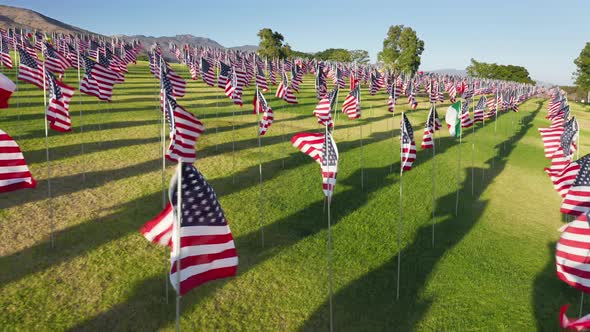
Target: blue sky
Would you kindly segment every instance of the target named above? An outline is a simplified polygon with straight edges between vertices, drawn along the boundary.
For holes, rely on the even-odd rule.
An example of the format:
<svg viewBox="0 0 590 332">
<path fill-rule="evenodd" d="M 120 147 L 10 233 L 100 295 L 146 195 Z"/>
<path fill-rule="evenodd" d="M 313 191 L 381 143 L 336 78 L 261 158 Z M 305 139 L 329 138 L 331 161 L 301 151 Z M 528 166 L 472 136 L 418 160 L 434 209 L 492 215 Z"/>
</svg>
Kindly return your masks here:
<svg viewBox="0 0 590 332">
<path fill-rule="evenodd" d="M 375 61 L 389 25 L 403 24 L 412 27 L 425 43 L 421 69 L 428 70 L 448 68 L 465 69 L 471 57 L 481 61 L 526 66 L 533 79 L 562 84 L 572 84 L 573 61 L 590 38 L 590 0 L 544 1 L 503 1 L 439 1 L 426 0 L 408 1 L 352 1 L 342 0 L 337 2 L 300 0 L 296 1 L 140 1 L 110 0 L 88 1 L 2 0 L 4 4 L 32 9 L 59 20 L 102 34 L 140 34 L 157 36 L 183 34 L 208 37 L 225 46 L 234 46 L 258 43 L 257 32 L 264 26 L 281 32 L 292 48 L 303 51 L 317 51 L 329 48 L 366 49 Z"/>
</svg>

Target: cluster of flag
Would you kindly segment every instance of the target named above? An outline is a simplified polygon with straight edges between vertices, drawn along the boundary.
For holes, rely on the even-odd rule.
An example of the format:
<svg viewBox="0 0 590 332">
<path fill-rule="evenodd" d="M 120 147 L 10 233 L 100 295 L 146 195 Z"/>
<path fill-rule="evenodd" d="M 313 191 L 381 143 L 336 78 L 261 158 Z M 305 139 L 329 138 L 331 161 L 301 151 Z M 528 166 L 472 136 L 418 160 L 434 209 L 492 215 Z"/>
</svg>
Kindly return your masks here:
<svg viewBox="0 0 590 332">
<path fill-rule="evenodd" d="M 588 216 L 590 212 L 590 154 L 573 161 L 579 137 L 579 126 L 575 117 L 570 117 L 570 109 L 565 92 L 556 87 L 549 91 L 549 98 L 547 119 L 552 123 L 546 128 L 539 128 L 543 143 L 545 156 L 551 161 L 550 167 L 544 169 L 552 181 L 555 189 L 562 199 L 560 211 L 565 214 L 576 216 L 575 220 L 566 224 L 560 229 L 561 235 L 556 245 L 556 272 L 559 279 L 583 292 L 590 292 L 590 276 L 588 272 L 590 268 L 590 229 Z M 590 328 L 590 315 L 585 316 L 571 321 L 566 315 L 569 305 L 563 305 L 560 312 L 560 326 L 565 329 L 579 330 Z"/>
</svg>

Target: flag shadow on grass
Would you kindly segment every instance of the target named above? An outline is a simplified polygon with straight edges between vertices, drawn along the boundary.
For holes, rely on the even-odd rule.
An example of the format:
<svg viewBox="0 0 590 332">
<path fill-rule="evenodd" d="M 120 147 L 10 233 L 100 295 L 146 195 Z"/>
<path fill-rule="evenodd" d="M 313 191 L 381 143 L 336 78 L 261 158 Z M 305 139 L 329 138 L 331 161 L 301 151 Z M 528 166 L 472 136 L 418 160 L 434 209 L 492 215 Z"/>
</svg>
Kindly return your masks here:
<svg viewBox="0 0 590 332">
<path fill-rule="evenodd" d="M 532 297 L 534 302 L 534 313 L 537 324 L 537 331 L 561 331 L 559 324 L 559 312 L 562 305 L 569 304 L 571 305 L 568 311 L 568 317 L 578 317 L 580 310 L 580 301 L 581 291 L 578 290 L 568 285 L 557 277 L 556 272 L 555 260 L 556 242 L 552 242 L 547 244 L 549 256 L 545 268 L 535 277 Z M 588 302 L 590 299 L 587 295 L 585 298 L 584 311 L 582 311 L 582 315 L 588 314 Z M 556 231 L 556 236 L 560 235 Z"/>
<path fill-rule="evenodd" d="M 80 224 L 57 232 L 55 236 L 56 248 L 48 251 L 49 242 L 45 241 L 9 256 L 0 257 L 0 266 L 12 266 L 12 269 L 0 269 L 0 287 L 9 283 L 69 260 L 108 242 L 133 232 L 139 232 L 140 227 L 147 221 L 157 215 L 160 210 L 161 202 L 161 191 L 120 205 L 112 208 L 116 213 Z M 83 189 L 99 187 L 107 182 L 159 170 L 161 166 L 161 159 L 155 159 L 114 170 L 88 172 L 86 183 L 79 182 L 79 174 L 52 179 L 52 184 L 58 183 L 52 187 L 54 197 L 60 197 Z M 254 165 L 238 172 L 234 175 L 241 180 L 233 184 L 232 175 L 208 180 L 220 197 L 227 195 L 258 185 L 258 165 Z M 263 163 L 264 181 L 270 180 L 280 176 L 283 172 L 295 169 L 312 162 L 308 157 L 294 150 L 288 156 Z M 40 181 L 36 190 L 32 191 L 21 191 L 5 200 L 0 201 L 0 210 L 20 205 L 26 202 L 32 202 L 46 199 L 46 181 Z M 148 213 L 131 223 L 116 224 L 117 220 L 129 218 L 136 214 L 141 212 L 142 207 L 149 207 Z M 339 147 L 342 152 L 357 148 L 359 144 L 355 141 L 341 143 Z M 287 161 L 284 169 L 278 166 L 283 159 Z M 22 258 L 34 260 L 30 263 L 22 263 Z M 100 231 L 105 226 L 109 231 L 105 233 Z M 257 244 L 253 247 L 258 248 L 258 240 L 253 240 Z M 107 226 L 108 222 L 113 222 L 113 226 Z M 87 237 L 92 237 L 88 241 L 82 240 Z M 256 231 L 252 236 L 259 236 Z M 71 184 L 65 187 L 65 183 Z"/>
<path fill-rule="evenodd" d="M 429 309 L 433 299 L 419 299 L 426 286 L 429 277 L 445 253 L 457 245 L 478 221 L 488 203 L 478 197 L 505 168 L 510 154 L 518 142 L 532 126 L 532 120 L 539 112 L 540 104 L 538 109 L 525 118 L 524 125 L 510 139 L 501 157 L 500 145 L 496 145 L 497 155 L 487 160 L 486 164 L 491 166 L 493 158 L 497 158 L 494 167 L 485 169 L 486 176 L 481 186 L 481 190 L 473 196 L 469 194 L 472 180 L 470 167 L 464 170 L 466 177 L 458 190 L 462 193 L 459 214 L 460 218 L 455 217 L 455 208 L 456 190 L 436 200 L 437 219 L 445 218 L 436 224 L 437 240 L 435 249 L 431 246 L 432 231 L 431 220 L 427 220 L 417 233 L 413 241 L 402 248 L 401 259 L 400 297 L 396 302 L 396 281 L 398 255 L 394 256 L 385 264 L 358 279 L 336 292 L 334 299 L 334 312 L 335 330 L 366 331 L 384 330 L 391 331 L 412 331 Z M 328 330 L 329 305 L 326 301 L 307 321 L 301 330 Z M 475 179 L 481 178 L 482 168 L 475 168 Z M 444 330 L 445 326 L 428 326 L 433 330 Z"/>
<path fill-rule="evenodd" d="M 165 276 L 148 278 L 135 286 L 128 300 L 115 305 L 109 310 L 85 321 L 74 327 L 73 330 L 89 330 L 122 329 L 155 330 L 174 322 L 174 308 L 171 299 L 169 305 L 165 305 L 162 296 L 162 283 Z M 294 214 L 265 226 L 266 246 L 261 249 L 259 229 L 235 238 L 240 258 L 238 277 L 281 252 L 283 248 L 290 247 L 307 237 L 316 235 L 326 229 L 325 222 L 318 222 L 318 218 L 323 214 L 324 203 L 321 199 Z M 362 316 L 370 319 L 375 314 L 383 314 L 383 319 L 376 323 L 387 324 L 387 319 L 392 313 L 377 309 L 383 305 L 373 302 L 368 294 L 379 293 L 383 296 L 395 296 L 392 278 L 395 264 L 387 264 L 378 275 L 373 273 L 360 281 L 360 289 L 354 286 L 352 299 L 342 293 L 337 294 L 336 303 L 344 301 L 359 301 L 359 297 L 366 300 L 360 308 L 352 307 L 348 317 L 361 323 L 347 322 L 353 329 L 364 330 L 366 321 Z M 367 204 L 369 197 L 376 191 L 394 185 L 397 181 L 396 175 L 390 176 L 390 165 L 378 168 L 366 168 L 365 172 L 371 173 L 373 177 L 379 177 L 381 181 L 369 183 L 361 193 L 359 185 L 360 170 L 355 171 L 348 178 L 338 180 L 343 185 L 352 188 L 336 193 L 333 199 L 332 212 L 332 224 L 336 224 L 345 217 Z M 182 310 L 196 306 L 231 279 L 225 279 L 207 283 L 182 298 Z M 312 330 L 327 327 L 327 308 L 322 307 L 314 316 L 307 327 Z M 438 151 L 442 153 L 456 144 L 454 138 L 442 138 Z M 338 143 L 340 153 L 353 149 L 358 149 L 358 141 Z M 231 178 L 210 181 L 212 186 L 222 193 L 221 187 L 227 187 Z M 453 237 L 447 234 L 453 230 L 448 227 L 440 230 L 442 239 L 449 236 L 445 248 L 454 244 Z M 290 163 L 304 164 L 310 162 L 308 156 L 299 153 Z M 375 142 L 391 139 L 391 132 L 372 134 Z M 419 161 L 428 161 L 433 156 L 429 150 L 419 152 Z M 420 247 L 430 243 L 430 227 L 424 231 L 428 237 L 420 242 Z M 341 307 L 344 303 L 337 304 L 336 319 L 349 307 Z M 438 249 L 441 253 L 430 259 L 432 265 L 445 250 Z M 185 319 L 182 324 L 192 329 L 197 328 Z M 462 227 L 458 230 L 463 234 L 470 228 L 469 224 Z M 249 186 L 257 185 L 257 180 L 254 176 Z M 454 193 L 443 199 L 451 199 L 454 203 Z M 520 131 L 523 136 L 530 125 Z M 488 184 L 493 180 L 493 176 L 488 176 Z M 362 315 L 354 315 L 355 310 L 359 310 Z M 403 296 L 407 299 L 409 291 L 405 291 Z M 399 161 L 393 167 L 399 169 Z M 412 264 L 407 264 L 404 268 L 410 268 Z M 399 131 L 395 130 L 394 135 L 399 135 Z M 341 327 L 347 324 L 338 322 Z M 409 275 L 406 270 L 403 275 Z M 366 290 L 372 292 L 362 293 Z M 466 174 L 471 174 L 469 169 Z M 465 183 L 470 183 L 468 178 Z"/>
</svg>

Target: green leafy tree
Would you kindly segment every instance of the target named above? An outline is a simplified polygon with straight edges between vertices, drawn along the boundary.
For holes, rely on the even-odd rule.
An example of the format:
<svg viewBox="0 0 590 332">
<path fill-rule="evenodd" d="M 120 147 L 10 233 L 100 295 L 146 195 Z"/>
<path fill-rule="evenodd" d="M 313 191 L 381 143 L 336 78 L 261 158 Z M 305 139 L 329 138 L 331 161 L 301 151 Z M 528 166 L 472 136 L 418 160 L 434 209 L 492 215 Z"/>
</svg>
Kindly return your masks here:
<svg viewBox="0 0 590 332">
<path fill-rule="evenodd" d="M 260 38 L 258 53 L 261 57 L 274 58 L 284 58 L 290 55 L 291 49 L 288 44 L 284 45 L 284 38 L 282 34 L 278 32 L 272 30 L 268 28 L 263 28 L 257 34 Z"/>
<path fill-rule="evenodd" d="M 378 59 L 384 63 L 385 65 L 403 72 L 414 73 L 418 70 L 421 62 L 421 55 L 424 50 L 424 41 L 418 38 L 416 33 L 412 28 L 401 25 L 394 26 L 390 26 L 386 37 L 383 42 L 383 49 L 378 55 Z"/>
<path fill-rule="evenodd" d="M 521 66 L 509 65 L 499 65 L 495 63 L 489 63 L 479 62 L 474 59 L 471 59 L 471 64 L 466 69 L 468 75 L 472 77 L 495 79 L 518 82 L 522 83 L 535 84 L 535 83 L 530 77 L 530 75 L 527 69 Z"/>
<path fill-rule="evenodd" d="M 574 59 L 574 63 L 577 67 L 576 73 L 574 71 L 575 84 L 581 88 L 586 91 L 590 90 L 590 42 L 588 42 L 582 50 L 578 58 Z"/>
<path fill-rule="evenodd" d="M 329 60 L 343 62 L 351 62 L 351 55 L 349 51 L 345 49 L 338 48 L 338 49 L 331 48 L 323 51 L 318 52 L 314 54 L 314 57 L 318 59 L 325 60 Z"/>
<path fill-rule="evenodd" d="M 368 51 L 364 50 L 352 50 L 348 52 L 350 52 L 351 60 L 353 62 L 355 62 L 363 64 L 369 63 L 369 55 Z"/>
</svg>

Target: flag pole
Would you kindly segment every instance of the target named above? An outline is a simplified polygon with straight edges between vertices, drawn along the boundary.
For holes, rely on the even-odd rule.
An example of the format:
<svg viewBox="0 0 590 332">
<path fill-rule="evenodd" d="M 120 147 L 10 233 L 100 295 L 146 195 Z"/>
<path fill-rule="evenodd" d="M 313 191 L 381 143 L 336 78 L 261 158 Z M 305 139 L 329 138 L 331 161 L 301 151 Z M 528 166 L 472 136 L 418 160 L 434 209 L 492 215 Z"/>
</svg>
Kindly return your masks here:
<svg viewBox="0 0 590 332">
<path fill-rule="evenodd" d="M 474 164 L 475 144 L 475 136 L 476 134 L 475 129 L 476 125 L 475 116 L 475 107 L 476 109 L 475 101 L 475 97 L 472 97 L 474 120 L 472 133 L 473 137 L 471 141 L 472 141 L 471 166 L 471 189 L 472 197 L 474 194 Z"/>
<path fill-rule="evenodd" d="M 86 160 L 84 155 L 85 151 L 84 146 L 83 132 L 82 109 L 82 94 L 80 94 L 79 101 L 80 110 L 79 108 L 80 129 L 80 133 L 82 162 L 82 182 L 85 183 L 85 162 Z M 80 60 L 80 56 L 79 41 L 80 40 L 76 39 L 77 66 L 77 72 L 79 84 L 80 86 L 81 82 L 80 67 L 81 67 Z"/>
<path fill-rule="evenodd" d="M 215 143 L 215 150 L 217 153 L 218 149 L 218 145 L 219 141 L 218 130 L 219 125 L 218 121 L 219 107 L 219 95 L 220 94 L 216 93 L 216 113 L 215 118 L 216 122 L 215 131 L 215 138 L 216 136 Z M 221 66 L 217 66 L 216 70 L 217 78 L 219 75 L 219 67 Z"/>
<path fill-rule="evenodd" d="M 175 243 L 174 243 L 176 251 L 176 283 L 177 287 L 176 306 L 176 331 L 179 332 L 180 330 L 180 301 L 181 297 L 180 293 L 181 289 L 181 270 L 180 237 L 180 231 L 182 219 L 182 169 L 183 165 L 182 161 L 182 157 L 179 156 L 178 165 L 177 192 L 177 203 L 176 234 Z"/>
<path fill-rule="evenodd" d="M 48 135 L 47 106 L 47 94 L 46 77 L 45 58 L 42 64 L 43 74 L 43 99 L 45 115 L 44 121 L 45 125 L 45 135 L 46 155 L 47 177 L 47 188 L 49 209 L 50 229 L 50 248 L 54 248 L 54 227 L 53 208 L 52 203 L 51 180 L 51 169 L 49 147 Z"/>
<path fill-rule="evenodd" d="M 360 117 L 359 118 L 360 126 L 359 124 L 360 132 L 360 159 L 361 179 L 361 191 L 364 191 L 364 170 L 363 149 L 363 144 L 362 121 Z M 359 89 L 358 106 L 360 109 L 361 95 L 361 84 L 360 79 L 358 83 L 359 85 Z M 355 83 L 355 89 L 356 87 L 356 81 Z M 355 66 L 356 68 L 356 63 Z"/>
<path fill-rule="evenodd" d="M 160 122 L 162 123 L 161 130 L 161 148 L 162 162 L 161 175 L 162 197 L 162 208 L 165 208 L 166 204 L 166 186 L 165 163 L 166 148 L 165 129 L 166 122 L 165 115 L 165 104 L 164 105 L 164 109 L 162 109 L 162 105 L 159 106 L 159 110 L 162 114 L 162 117 L 160 117 Z M 163 89 L 162 78 L 162 55 L 160 55 L 159 67 L 160 83 L 160 93 L 164 95 L 159 98 L 164 98 L 165 103 L 167 100 L 165 99 L 167 98 L 165 89 Z M 165 277 L 165 293 L 166 303 L 168 303 L 168 285 L 169 281 Z M 157 101 L 160 103 L 162 101 Z"/>
<path fill-rule="evenodd" d="M 328 259 L 329 281 L 329 300 L 330 322 L 330 331 L 332 332 L 334 330 L 333 319 L 333 282 L 332 259 L 332 243 L 331 220 L 331 201 L 333 189 L 334 188 L 330 188 L 330 184 L 331 172 L 328 172 L 328 182 L 327 210 L 328 232 Z M 326 122 L 325 143 L 326 150 L 329 143 L 327 142 L 328 134 L 328 125 Z M 324 151 L 324 158 L 327 158 L 327 152 L 328 151 Z"/>
<path fill-rule="evenodd" d="M 497 134 L 498 116 L 498 111 L 499 113 L 498 107 L 499 103 L 498 94 L 498 88 L 496 87 L 495 107 L 495 111 L 494 130 L 494 143 L 498 142 L 497 141 Z M 493 153 L 494 155 L 492 158 L 492 168 L 494 168 L 495 164 L 495 153 Z"/>
<path fill-rule="evenodd" d="M 255 107 L 257 119 L 256 128 L 257 131 L 259 159 L 259 176 L 260 198 L 260 222 L 261 240 L 262 248 L 264 248 L 264 212 L 263 189 L 263 185 L 262 180 L 263 182 L 262 171 L 262 155 L 261 138 L 260 127 L 259 129 L 260 123 L 260 110 L 259 108 L 260 100 L 258 100 L 258 95 L 259 91 L 256 83 L 256 103 Z"/>
<path fill-rule="evenodd" d="M 435 207 L 436 209 L 435 200 L 435 184 L 436 162 L 436 145 L 435 141 L 436 125 L 435 121 L 436 107 L 436 102 L 431 105 L 433 105 L 432 128 L 432 187 L 432 247 L 435 248 Z M 430 117 L 429 119 L 426 121 L 430 121 Z"/>
<path fill-rule="evenodd" d="M 458 163 L 457 184 L 456 201 L 455 212 L 455 216 L 459 215 L 458 214 L 459 201 L 460 189 L 461 166 L 461 161 L 462 153 L 461 155 L 462 138 L 462 134 L 463 130 L 461 122 L 459 125 L 460 129 L 459 154 Z M 460 109 L 462 109 L 462 103 L 461 101 Z"/>
<path fill-rule="evenodd" d="M 398 252 L 397 275 L 396 300 L 399 300 L 400 294 L 400 284 L 401 264 L 402 242 L 402 228 L 403 208 L 403 204 L 402 200 L 403 196 L 403 157 L 400 161 L 400 171 L 399 210 L 398 236 Z M 403 137 L 403 132 L 405 129 L 405 124 L 400 122 L 400 138 Z M 403 147 L 400 140 L 400 157 L 403 151 Z M 404 112 L 402 112 L 401 121 L 404 121 Z"/>
</svg>

